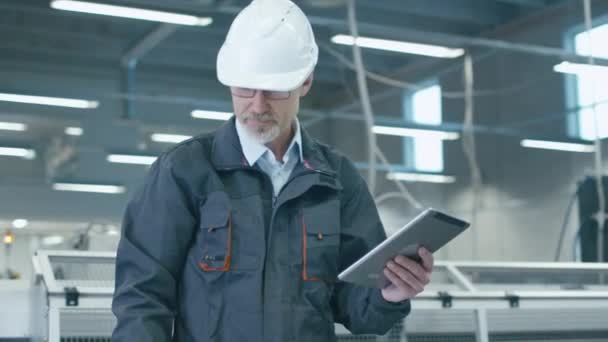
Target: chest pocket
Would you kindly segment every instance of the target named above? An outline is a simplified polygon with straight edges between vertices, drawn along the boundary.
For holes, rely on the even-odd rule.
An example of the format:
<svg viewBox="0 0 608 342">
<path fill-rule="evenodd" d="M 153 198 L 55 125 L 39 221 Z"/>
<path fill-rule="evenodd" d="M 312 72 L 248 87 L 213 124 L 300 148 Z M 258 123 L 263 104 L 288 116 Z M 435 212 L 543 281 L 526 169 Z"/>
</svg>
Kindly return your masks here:
<svg viewBox="0 0 608 342">
<path fill-rule="evenodd" d="M 306 281 L 335 281 L 338 273 L 340 236 L 340 208 L 338 199 L 310 207 L 304 207 L 302 211 L 302 278 Z"/>
<path fill-rule="evenodd" d="M 245 226 L 248 220 L 239 216 L 241 214 L 232 207 L 230 198 L 224 192 L 216 192 L 208 195 L 204 204 L 199 208 L 200 218 L 198 247 L 201 251 L 198 264 L 201 269 L 206 272 L 226 272 L 230 270 L 244 270 L 257 268 L 257 258 L 247 257 L 246 253 L 242 250 L 243 242 L 247 240 L 248 230 L 256 228 L 251 226 Z"/>
</svg>

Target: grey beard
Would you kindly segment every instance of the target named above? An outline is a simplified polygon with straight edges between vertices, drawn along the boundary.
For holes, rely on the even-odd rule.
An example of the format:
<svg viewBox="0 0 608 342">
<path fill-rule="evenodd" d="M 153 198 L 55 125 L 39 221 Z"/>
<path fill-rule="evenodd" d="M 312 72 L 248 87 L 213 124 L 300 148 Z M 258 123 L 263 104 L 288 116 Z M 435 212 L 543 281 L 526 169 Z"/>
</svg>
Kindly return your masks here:
<svg viewBox="0 0 608 342">
<path fill-rule="evenodd" d="M 247 130 L 254 139 L 261 144 L 266 144 L 271 142 L 280 136 L 280 128 L 278 124 L 274 124 L 269 128 L 261 128 L 255 131 L 250 130 L 247 127 Z M 264 113 L 260 114 L 249 114 L 244 117 L 245 122 L 250 119 L 265 120 L 269 120 L 273 119 L 273 115 L 270 113 Z"/>
<path fill-rule="evenodd" d="M 256 133 L 250 132 L 254 135 L 253 136 L 258 142 L 262 144 L 266 144 L 271 142 L 280 136 L 280 129 L 278 125 L 279 124 L 274 124 L 268 129 L 258 129 Z"/>
</svg>

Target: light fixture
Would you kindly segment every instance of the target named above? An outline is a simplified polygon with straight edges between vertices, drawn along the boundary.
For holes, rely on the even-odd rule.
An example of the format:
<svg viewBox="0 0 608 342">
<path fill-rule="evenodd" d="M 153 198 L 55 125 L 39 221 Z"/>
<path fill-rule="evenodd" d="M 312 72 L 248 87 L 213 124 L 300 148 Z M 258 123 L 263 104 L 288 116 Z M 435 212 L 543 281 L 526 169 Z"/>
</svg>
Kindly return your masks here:
<svg viewBox="0 0 608 342">
<path fill-rule="evenodd" d="M 7 232 L 5 232 L 3 236 L 3 243 L 6 245 L 10 245 L 14 243 L 15 239 L 15 237 L 13 233 L 9 231 Z"/>
<path fill-rule="evenodd" d="M 608 67 L 606 66 L 586 64 L 574 63 L 564 61 L 558 64 L 553 67 L 554 71 L 562 73 L 574 74 L 580 76 L 601 76 L 608 77 Z"/>
<path fill-rule="evenodd" d="M 386 135 L 403 136 L 417 138 L 434 138 L 442 140 L 456 140 L 460 138 L 460 134 L 456 132 L 450 132 L 434 130 L 420 129 L 407 128 L 386 126 L 373 126 L 372 131 L 376 134 Z"/>
<path fill-rule="evenodd" d="M 388 173 L 386 178 L 390 180 L 395 180 L 415 182 L 445 183 L 454 183 L 456 177 L 452 176 L 433 174 L 414 173 L 396 172 L 393 173 Z"/>
<path fill-rule="evenodd" d="M 19 157 L 26 159 L 34 159 L 36 155 L 35 151 L 32 149 L 21 148 L 7 147 L 0 147 L 0 155 L 4 156 L 8 156 Z"/>
<path fill-rule="evenodd" d="M 55 0 L 51 2 L 51 7 L 55 9 L 96 14 L 126 18 L 168 23 L 181 25 L 198 26 L 207 26 L 211 24 L 213 20 L 209 17 L 200 17 L 169 12 L 152 10 L 130 7 L 111 5 L 92 2 L 65 0 Z"/>
<path fill-rule="evenodd" d="M 106 234 L 110 236 L 118 236 L 120 233 L 119 229 L 116 226 L 112 225 L 108 227 L 106 231 Z"/>
<path fill-rule="evenodd" d="M 0 122 L 0 130 L 20 131 L 24 131 L 27 130 L 27 125 L 22 123 L 8 122 Z"/>
<path fill-rule="evenodd" d="M 43 245 L 57 245 L 63 243 L 65 239 L 64 238 L 63 236 L 57 235 L 53 235 L 51 236 L 47 236 L 42 238 L 41 241 Z"/>
<path fill-rule="evenodd" d="M 531 148 L 545 149 L 566 151 L 573 152 L 594 152 L 595 150 L 594 145 L 577 143 L 570 143 L 551 141 L 524 139 L 521 142 L 521 146 Z"/>
<path fill-rule="evenodd" d="M 37 96 L 16 94 L 4 93 L 0 93 L 0 101 L 45 105 L 66 107 L 86 109 L 97 108 L 99 104 L 99 101 L 94 101 L 78 99 L 51 97 Z"/>
<path fill-rule="evenodd" d="M 66 127 L 65 129 L 65 133 L 66 135 L 77 136 L 81 136 L 83 133 L 83 129 L 79 127 Z"/>
<path fill-rule="evenodd" d="M 63 183 L 57 182 L 52 185 L 53 189 L 59 191 L 64 191 L 87 192 L 101 193 L 112 194 L 118 194 L 123 193 L 127 190 L 124 186 L 114 185 L 89 184 L 79 183 Z"/>
<path fill-rule="evenodd" d="M 442 46 L 417 43 L 401 41 L 364 37 L 360 36 L 356 38 L 349 35 L 339 34 L 332 37 L 331 41 L 336 44 L 347 45 L 352 45 L 356 44 L 361 47 L 411 54 L 421 55 L 442 58 L 456 58 L 461 56 L 464 54 L 464 50 L 459 48 L 450 48 Z"/>
<path fill-rule="evenodd" d="M 154 133 L 152 134 L 151 135 L 151 140 L 156 142 L 169 143 L 179 143 L 185 140 L 192 138 L 192 136 L 184 135 L 170 134 Z"/>
<path fill-rule="evenodd" d="M 25 219 L 15 219 L 12 223 L 13 227 L 17 229 L 21 229 L 26 227 L 28 225 L 28 221 Z"/>
<path fill-rule="evenodd" d="M 142 165 L 151 165 L 158 158 L 155 156 L 136 155 L 120 154 L 109 154 L 107 157 L 107 161 L 113 163 L 135 164 Z"/>
<path fill-rule="evenodd" d="M 194 118 L 201 119 L 218 120 L 225 121 L 229 119 L 233 116 L 233 113 L 229 112 L 212 111 L 204 110 L 193 110 L 190 115 Z"/>
</svg>

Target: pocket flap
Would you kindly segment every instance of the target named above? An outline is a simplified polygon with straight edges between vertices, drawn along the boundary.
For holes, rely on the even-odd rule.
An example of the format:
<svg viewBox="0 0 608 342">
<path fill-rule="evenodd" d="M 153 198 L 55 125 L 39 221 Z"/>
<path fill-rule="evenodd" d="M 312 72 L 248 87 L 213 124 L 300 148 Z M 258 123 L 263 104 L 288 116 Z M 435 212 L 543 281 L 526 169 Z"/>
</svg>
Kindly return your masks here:
<svg viewBox="0 0 608 342">
<path fill-rule="evenodd" d="M 340 206 L 338 200 L 334 200 L 310 207 L 303 207 L 303 219 L 306 226 L 306 230 L 307 234 L 317 234 L 321 233 L 326 234 L 338 234 L 340 231 Z"/>
<path fill-rule="evenodd" d="M 207 198 L 200 208 L 200 228 L 215 228 L 226 227 L 230 214 L 231 209 L 230 200 L 225 192 L 215 192 L 208 194 Z"/>
</svg>

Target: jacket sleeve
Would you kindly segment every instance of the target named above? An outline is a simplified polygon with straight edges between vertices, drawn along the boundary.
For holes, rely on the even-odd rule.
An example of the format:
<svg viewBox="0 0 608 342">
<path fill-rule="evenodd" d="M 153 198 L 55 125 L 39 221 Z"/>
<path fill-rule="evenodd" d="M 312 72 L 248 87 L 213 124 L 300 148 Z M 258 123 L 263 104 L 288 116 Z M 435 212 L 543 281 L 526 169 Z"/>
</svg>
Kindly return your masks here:
<svg viewBox="0 0 608 342">
<path fill-rule="evenodd" d="M 343 202 L 341 206 L 341 238 L 339 268 L 343 270 L 385 239 L 386 235 L 373 199 L 365 182 L 349 162 L 346 179 L 356 180 L 345 183 Z M 410 312 L 410 304 L 409 300 L 399 303 L 393 303 L 385 301 L 379 289 L 367 288 L 344 282 L 336 282 L 332 296 L 331 303 L 335 321 L 342 324 L 354 334 L 362 334 L 366 333 L 381 335 L 385 333 Z"/>
<path fill-rule="evenodd" d="M 153 342 L 171 341 L 173 322 L 176 313 L 177 287 L 196 221 L 185 181 L 176 175 L 168 161 L 159 159 L 151 168 L 143 187 L 128 204 L 123 222 L 122 233 L 117 252 L 114 296 L 112 306 L 112 310 L 118 321 L 112 336 L 112 342 L 148 341 Z"/>
</svg>

